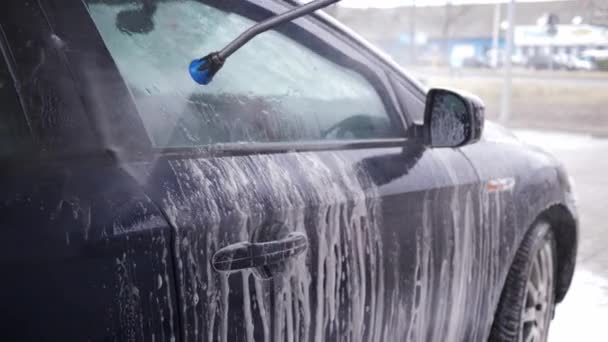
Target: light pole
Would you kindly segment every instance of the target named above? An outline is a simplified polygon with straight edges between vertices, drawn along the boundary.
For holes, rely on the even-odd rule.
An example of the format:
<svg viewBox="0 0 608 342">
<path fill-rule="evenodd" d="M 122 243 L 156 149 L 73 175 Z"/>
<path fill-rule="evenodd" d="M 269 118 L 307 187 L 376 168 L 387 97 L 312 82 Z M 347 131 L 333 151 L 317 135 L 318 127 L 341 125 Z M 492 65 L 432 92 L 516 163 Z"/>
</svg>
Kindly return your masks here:
<svg viewBox="0 0 608 342">
<path fill-rule="evenodd" d="M 501 13 L 501 3 L 496 3 L 494 11 L 493 31 L 492 40 L 492 48 L 491 63 L 492 67 L 496 68 L 498 64 L 498 60 L 499 56 L 498 54 L 499 44 L 499 40 L 501 16 L 500 11 Z"/>
<path fill-rule="evenodd" d="M 409 20 L 410 28 L 410 64 L 415 65 L 417 61 L 417 53 L 416 30 L 416 0 L 412 0 L 412 2 L 409 13 L 410 16 Z"/>
<path fill-rule="evenodd" d="M 503 125 L 509 120 L 511 109 L 512 79 L 512 58 L 514 41 L 515 11 L 515 0 L 510 0 L 508 4 L 507 19 L 508 25 L 506 35 L 506 46 L 504 56 L 504 77 L 502 98 L 501 105 L 501 110 L 499 120 Z"/>
</svg>

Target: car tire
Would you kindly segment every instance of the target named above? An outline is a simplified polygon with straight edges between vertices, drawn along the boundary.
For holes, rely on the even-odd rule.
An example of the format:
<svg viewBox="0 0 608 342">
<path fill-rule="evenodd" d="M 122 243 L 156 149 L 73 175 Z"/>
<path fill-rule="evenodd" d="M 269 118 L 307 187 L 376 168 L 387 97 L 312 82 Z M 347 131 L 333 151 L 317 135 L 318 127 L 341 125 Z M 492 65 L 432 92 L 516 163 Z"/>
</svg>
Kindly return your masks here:
<svg viewBox="0 0 608 342">
<path fill-rule="evenodd" d="M 556 252 L 556 245 L 553 233 L 548 223 L 541 221 L 535 224 L 526 235 L 514 259 L 506 280 L 497 309 L 489 340 L 491 342 L 546 342 L 550 323 L 553 317 L 555 304 Z"/>
</svg>

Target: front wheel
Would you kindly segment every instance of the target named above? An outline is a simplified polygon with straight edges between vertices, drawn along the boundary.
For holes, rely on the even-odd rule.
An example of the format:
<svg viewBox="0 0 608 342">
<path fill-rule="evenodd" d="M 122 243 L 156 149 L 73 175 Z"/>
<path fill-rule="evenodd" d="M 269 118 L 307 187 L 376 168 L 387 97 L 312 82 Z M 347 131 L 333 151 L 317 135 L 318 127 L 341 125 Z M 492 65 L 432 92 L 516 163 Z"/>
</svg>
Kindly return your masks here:
<svg viewBox="0 0 608 342">
<path fill-rule="evenodd" d="M 547 341 L 550 322 L 553 316 L 555 301 L 555 275 L 556 253 L 555 240 L 549 224 L 545 222 L 539 222 L 528 232 L 521 246 L 517 252 L 506 281 L 500 300 L 491 332 L 489 342 L 543 342 Z"/>
</svg>

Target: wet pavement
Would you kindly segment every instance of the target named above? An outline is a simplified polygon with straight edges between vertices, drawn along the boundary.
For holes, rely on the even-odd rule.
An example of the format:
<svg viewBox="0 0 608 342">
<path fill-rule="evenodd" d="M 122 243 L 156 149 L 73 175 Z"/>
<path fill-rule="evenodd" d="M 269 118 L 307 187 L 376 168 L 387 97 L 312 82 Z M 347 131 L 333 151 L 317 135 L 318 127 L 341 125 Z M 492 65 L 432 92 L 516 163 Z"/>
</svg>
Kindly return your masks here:
<svg viewBox="0 0 608 342">
<path fill-rule="evenodd" d="M 552 153 L 564 163 L 574 182 L 581 221 L 578 262 L 572 286 L 563 303 L 558 305 L 556 315 L 551 327 L 549 342 L 573 341 L 598 342 L 608 341 L 608 272 L 608 182 L 608 139 L 601 139 L 590 136 L 561 133 L 519 130 L 515 133 L 525 141 L 542 147 Z"/>
</svg>

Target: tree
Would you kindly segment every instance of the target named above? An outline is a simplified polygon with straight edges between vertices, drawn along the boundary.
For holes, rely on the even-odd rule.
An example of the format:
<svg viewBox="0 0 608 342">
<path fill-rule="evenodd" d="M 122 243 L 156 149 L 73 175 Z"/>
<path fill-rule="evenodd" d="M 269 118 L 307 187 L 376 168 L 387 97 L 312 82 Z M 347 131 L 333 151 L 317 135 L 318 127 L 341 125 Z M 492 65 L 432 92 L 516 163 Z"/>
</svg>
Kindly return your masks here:
<svg viewBox="0 0 608 342">
<path fill-rule="evenodd" d="M 417 36 L 416 29 L 416 0 L 412 0 L 411 6 L 409 10 L 409 20 L 410 47 L 409 45 L 410 51 L 410 64 L 417 64 L 417 49 L 416 34 Z"/>
<path fill-rule="evenodd" d="M 587 16 L 586 20 L 589 24 L 605 26 L 608 26 L 608 2 L 605 0 L 583 0 L 583 5 L 587 12 Z"/>
<path fill-rule="evenodd" d="M 463 16 L 470 10 L 470 6 L 454 6 L 451 2 L 451 0 L 447 0 L 446 4 L 444 8 L 444 19 L 442 25 L 442 52 L 445 62 L 449 63 L 450 56 L 449 51 L 449 41 L 451 37 L 451 32 L 453 28 L 454 24 L 456 24 L 462 16 Z"/>
<path fill-rule="evenodd" d="M 324 9 L 325 12 L 335 18 L 339 15 L 338 14 L 339 9 L 337 4 L 334 4 Z"/>
</svg>

